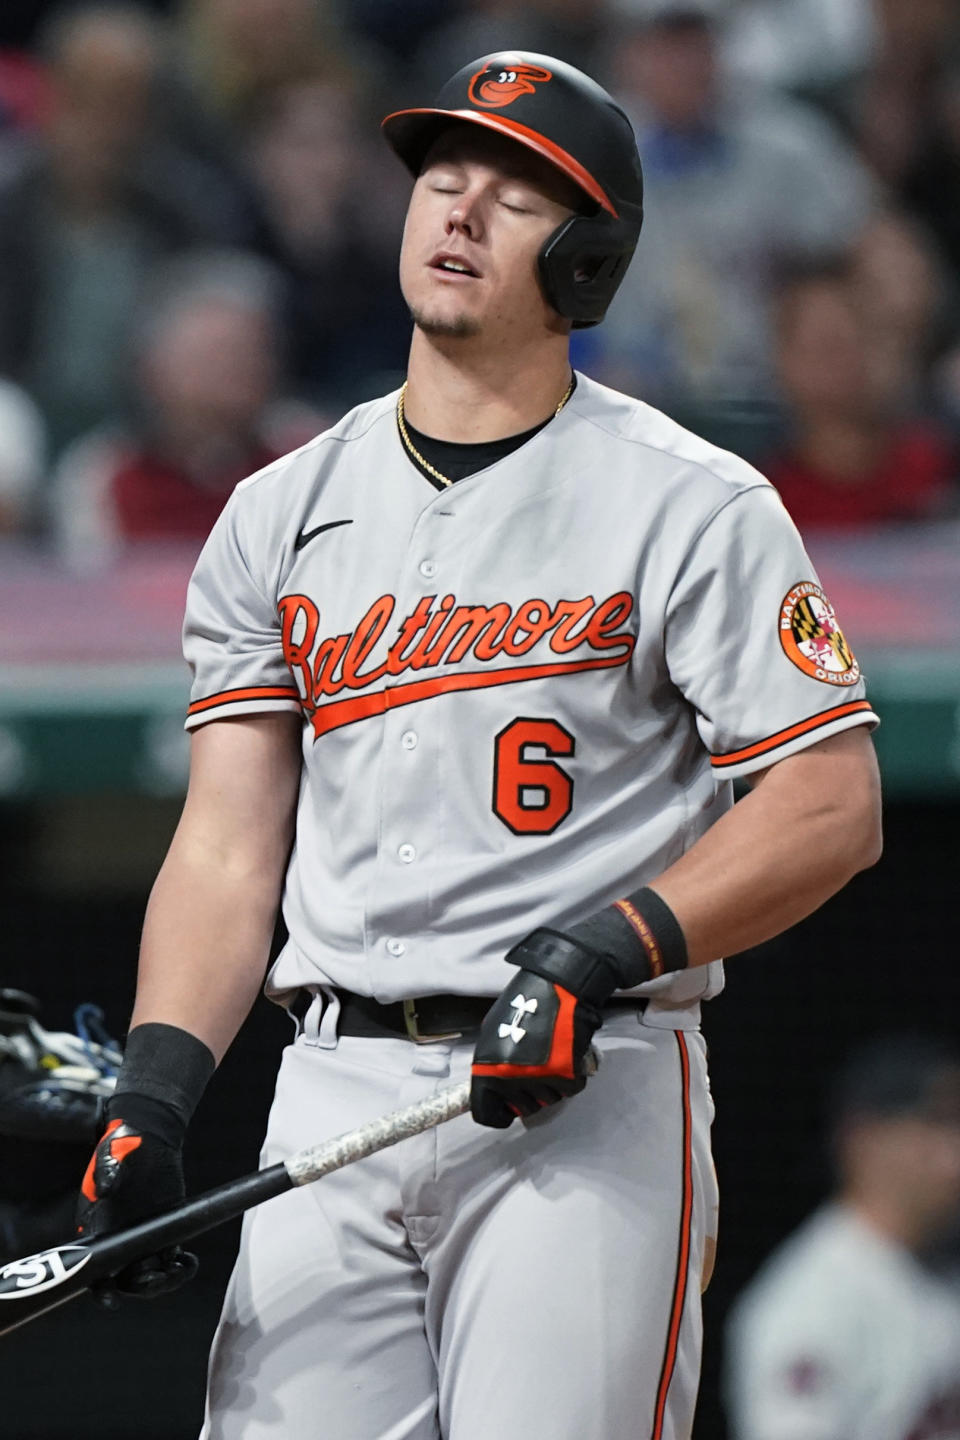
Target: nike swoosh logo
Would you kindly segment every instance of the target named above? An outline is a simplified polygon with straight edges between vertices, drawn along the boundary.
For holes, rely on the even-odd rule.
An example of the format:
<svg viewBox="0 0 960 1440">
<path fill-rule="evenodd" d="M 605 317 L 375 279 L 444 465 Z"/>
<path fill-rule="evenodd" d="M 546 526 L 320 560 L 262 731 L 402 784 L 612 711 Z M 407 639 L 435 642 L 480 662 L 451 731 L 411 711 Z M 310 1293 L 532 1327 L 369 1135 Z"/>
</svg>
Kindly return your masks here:
<svg viewBox="0 0 960 1440">
<path fill-rule="evenodd" d="M 301 530 L 297 536 L 295 543 L 295 550 L 299 551 L 314 538 L 324 532 L 348 524 L 353 523 L 352 519 L 345 519 L 326 523 L 308 531 Z"/>
</svg>

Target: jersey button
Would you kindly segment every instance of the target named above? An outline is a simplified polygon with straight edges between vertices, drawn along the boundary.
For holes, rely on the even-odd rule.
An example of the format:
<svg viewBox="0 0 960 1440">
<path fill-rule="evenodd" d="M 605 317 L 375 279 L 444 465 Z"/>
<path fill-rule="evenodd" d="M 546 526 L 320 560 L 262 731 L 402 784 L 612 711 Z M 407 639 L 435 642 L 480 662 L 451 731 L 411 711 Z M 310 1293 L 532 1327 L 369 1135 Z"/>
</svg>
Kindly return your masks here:
<svg viewBox="0 0 960 1440">
<path fill-rule="evenodd" d="M 406 946 L 402 940 L 394 938 L 390 938 L 386 940 L 386 949 L 391 956 L 397 957 L 402 956 L 405 952 Z"/>
<path fill-rule="evenodd" d="M 420 574 L 425 578 L 432 579 L 436 576 L 438 567 L 435 561 L 427 559 L 420 563 L 419 568 Z"/>
<path fill-rule="evenodd" d="M 402 734 L 401 739 L 401 744 L 404 749 L 411 750 L 415 749 L 418 744 L 418 736 L 416 732 L 409 730 Z"/>
<path fill-rule="evenodd" d="M 397 851 L 398 857 L 403 863 L 408 864 L 413 862 L 416 858 L 417 853 L 415 847 L 409 843 L 404 843 L 399 846 Z"/>
</svg>

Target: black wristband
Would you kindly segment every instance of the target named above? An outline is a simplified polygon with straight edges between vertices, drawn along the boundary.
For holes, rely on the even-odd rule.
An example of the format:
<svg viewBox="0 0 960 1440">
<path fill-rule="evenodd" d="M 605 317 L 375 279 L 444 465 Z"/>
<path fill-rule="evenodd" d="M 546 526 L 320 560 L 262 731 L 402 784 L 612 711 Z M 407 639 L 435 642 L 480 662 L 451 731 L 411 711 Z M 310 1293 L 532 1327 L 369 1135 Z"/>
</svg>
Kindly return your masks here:
<svg viewBox="0 0 960 1440">
<path fill-rule="evenodd" d="M 648 952 L 653 979 L 665 973 L 687 968 L 689 962 L 685 936 L 673 912 L 659 894 L 648 887 L 644 887 L 614 904 L 616 908 L 630 924 Z"/>
<path fill-rule="evenodd" d="M 152 1022 L 137 1026 L 129 1034 L 115 1092 L 109 1107 L 112 1116 L 118 1113 L 116 1098 L 131 1093 L 158 1101 L 169 1107 L 186 1127 L 216 1067 L 214 1056 L 208 1047 L 194 1035 L 177 1026 Z"/>
<path fill-rule="evenodd" d="M 688 961 L 686 942 L 681 928 L 671 910 L 656 892 L 646 886 L 573 926 L 567 933 L 590 948 L 607 956 L 618 973 L 618 988 L 632 988 L 666 973 L 686 968 Z"/>
<path fill-rule="evenodd" d="M 182 1145 L 186 1130 L 186 1123 L 179 1112 L 167 1103 L 138 1092 L 126 1091 L 110 1097 L 106 1104 L 105 1117 L 107 1122 L 119 1120 L 136 1131 L 158 1137 L 169 1146 L 178 1148 Z"/>
</svg>

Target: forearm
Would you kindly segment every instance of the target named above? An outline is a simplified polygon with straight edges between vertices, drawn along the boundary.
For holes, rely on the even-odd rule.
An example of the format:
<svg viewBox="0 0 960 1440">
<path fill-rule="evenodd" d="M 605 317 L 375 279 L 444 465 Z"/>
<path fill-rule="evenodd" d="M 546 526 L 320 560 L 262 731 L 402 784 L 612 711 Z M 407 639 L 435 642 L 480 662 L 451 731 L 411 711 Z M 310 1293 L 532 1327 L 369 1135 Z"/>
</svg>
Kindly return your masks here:
<svg viewBox="0 0 960 1440">
<path fill-rule="evenodd" d="M 689 965 L 696 966 L 751 947 L 777 936 L 813 912 L 863 867 L 857 852 L 829 813 L 805 816 L 803 826 L 796 829 L 766 812 L 755 816 L 757 795 L 751 792 L 703 836 L 691 850 L 652 883 L 652 887 L 672 909 L 686 937 Z"/>
<path fill-rule="evenodd" d="M 773 766 L 754 780 L 754 789 L 694 844 L 688 853 L 644 887 L 585 917 L 566 931 L 538 930 L 511 953 L 519 965 L 556 981 L 574 966 L 581 997 L 598 1000 L 616 988 L 628 989 L 669 972 L 703 964 L 770 939 L 810 913 L 840 888 L 859 870 L 873 864 L 880 854 L 880 788 L 875 756 L 866 731 L 850 731 L 828 739 Z"/>
<path fill-rule="evenodd" d="M 194 733 L 191 743 L 191 778 L 183 814 L 150 898 L 144 924 L 136 1001 L 130 1028 L 153 1022 L 178 1027 L 201 1040 L 219 1062 L 254 1000 L 267 963 L 285 869 L 291 846 L 300 773 L 299 718 L 285 713 L 215 722 Z"/>
<path fill-rule="evenodd" d="M 865 733 L 849 732 L 777 765 L 684 855 L 650 884 L 675 914 L 686 939 L 689 965 L 699 965 L 762 943 L 796 924 L 843 887 L 852 876 L 878 859 L 880 839 L 880 798 L 872 747 Z M 843 762 L 854 767 L 852 784 L 849 769 L 839 772 Z"/>
<path fill-rule="evenodd" d="M 146 913 L 141 948 L 136 1000 L 130 1028 L 149 1022 L 161 1022 L 187 1030 L 206 1044 L 219 1062 L 247 1014 L 262 983 L 275 923 L 280 878 L 233 868 L 175 841 L 154 885 Z"/>
</svg>

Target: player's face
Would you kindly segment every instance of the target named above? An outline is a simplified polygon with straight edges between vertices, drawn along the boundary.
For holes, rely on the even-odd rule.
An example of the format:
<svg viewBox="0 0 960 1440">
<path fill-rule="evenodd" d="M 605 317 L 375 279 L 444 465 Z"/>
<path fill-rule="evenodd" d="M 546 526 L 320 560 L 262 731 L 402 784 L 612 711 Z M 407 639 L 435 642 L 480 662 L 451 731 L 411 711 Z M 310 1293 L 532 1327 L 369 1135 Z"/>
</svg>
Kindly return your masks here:
<svg viewBox="0 0 960 1440">
<path fill-rule="evenodd" d="M 544 299 L 537 277 L 537 256 L 544 242 L 574 210 L 580 199 L 579 190 L 553 167 L 517 143 L 468 125 L 456 125 L 447 130 L 432 148 L 414 188 L 405 226 L 400 262 L 400 278 L 403 295 L 420 330 L 435 336 L 522 339 L 545 329 L 555 332 L 569 328 Z"/>
</svg>

